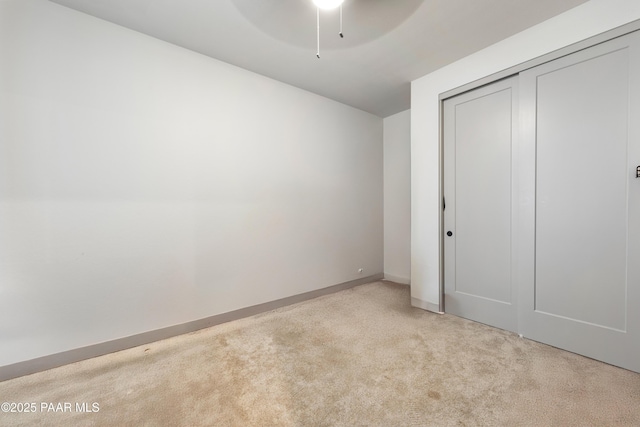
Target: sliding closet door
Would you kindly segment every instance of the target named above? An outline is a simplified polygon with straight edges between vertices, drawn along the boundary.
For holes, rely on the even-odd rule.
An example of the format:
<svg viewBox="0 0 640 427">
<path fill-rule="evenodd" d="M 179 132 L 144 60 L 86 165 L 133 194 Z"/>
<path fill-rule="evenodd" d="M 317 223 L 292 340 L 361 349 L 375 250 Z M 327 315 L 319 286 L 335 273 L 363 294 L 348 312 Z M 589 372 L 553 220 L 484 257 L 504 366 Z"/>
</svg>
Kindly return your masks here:
<svg viewBox="0 0 640 427">
<path fill-rule="evenodd" d="M 517 115 L 516 78 L 511 78 L 459 95 L 444 102 L 444 194 L 446 205 L 444 212 L 445 272 L 445 312 L 512 331 L 517 331 L 516 297 L 513 277 L 512 236 L 514 188 L 512 178 L 513 138 L 516 133 Z"/>
<path fill-rule="evenodd" d="M 520 75 L 522 208 L 520 227 L 520 328 L 525 337 L 640 372 L 640 179 L 636 179 L 636 168 L 640 163 L 640 39 L 636 33 L 591 48 L 529 70 Z"/>
</svg>

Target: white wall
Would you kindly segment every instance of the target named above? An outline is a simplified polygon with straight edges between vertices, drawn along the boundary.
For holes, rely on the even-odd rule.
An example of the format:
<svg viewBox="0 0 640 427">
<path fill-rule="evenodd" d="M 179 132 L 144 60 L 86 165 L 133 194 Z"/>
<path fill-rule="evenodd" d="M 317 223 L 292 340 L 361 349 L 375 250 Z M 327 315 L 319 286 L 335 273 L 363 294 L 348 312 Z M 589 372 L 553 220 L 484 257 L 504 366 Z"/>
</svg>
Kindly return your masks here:
<svg viewBox="0 0 640 427">
<path fill-rule="evenodd" d="M 440 199 L 439 105 L 438 100 L 439 94 L 585 39 L 633 21 L 640 18 L 640 0 L 592 0 L 562 14 L 412 82 L 411 135 L 412 233 L 411 259 L 412 304 L 431 310 L 438 310 L 439 292 L 440 238 Z"/>
<path fill-rule="evenodd" d="M 0 349 L 0 366 L 178 324 L 376 274 L 383 273 L 382 119 L 364 112 L 42 0 L 0 0 Z"/>
<path fill-rule="evenodd" d="M 383 122 L 384 130 L 383 134 L 384 184 L 384 274 L 386 279 L 405 284 L 410 284 L 411 264 L 410 246 L 411 232 L 411 185 L 410 181 L 411 177 L 410 165 L 411 161 L 410 144 L 410 110 L 405 111 L 385 118 Z"/>
</svg>

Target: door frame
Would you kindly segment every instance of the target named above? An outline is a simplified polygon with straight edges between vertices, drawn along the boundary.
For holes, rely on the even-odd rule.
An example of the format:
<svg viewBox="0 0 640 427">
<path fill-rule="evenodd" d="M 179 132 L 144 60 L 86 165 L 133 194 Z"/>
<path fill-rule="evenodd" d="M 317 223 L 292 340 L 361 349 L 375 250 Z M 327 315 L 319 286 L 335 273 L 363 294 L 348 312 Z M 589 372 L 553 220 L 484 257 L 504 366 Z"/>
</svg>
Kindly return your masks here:
<svg viewBox="0 0 640 427">
<path fill-rule="evenodd" d="M 518 74 L 523 71 L 580 51 L 626 35 L 640 30 L 640 19 L 616 28 L 586 39 L 517 65 L 487 76 L 446 92 L 439 94 L 438 102 L 439 145 L 438 149 L 439 161 L 439 199 L 440 203 L 438 228 L 440 260 L 439 267 L 439 303 L 438 312 L 444 313 L 446 309 L 444 299 L 445 291 L 444 287 L 445 283 L 444 273 L 445 269 L 445 253 L 444 248 L 445 236 L 443 203 L 444 199 L 444 101 L 455 96 Z"/>
</svg>

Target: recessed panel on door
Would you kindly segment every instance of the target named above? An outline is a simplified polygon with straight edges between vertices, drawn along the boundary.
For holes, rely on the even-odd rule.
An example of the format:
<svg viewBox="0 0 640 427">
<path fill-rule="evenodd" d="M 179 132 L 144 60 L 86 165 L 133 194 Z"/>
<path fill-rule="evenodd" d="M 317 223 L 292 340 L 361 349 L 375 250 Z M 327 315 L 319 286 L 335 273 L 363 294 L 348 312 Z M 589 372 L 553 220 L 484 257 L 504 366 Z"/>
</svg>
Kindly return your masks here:
<svg viewBox="0 0 640 427">
<path fill-rule="evenodd" d="M 537 76 L 537 155 L 536 270 L 535 307 L 536 311 L 614 329 L 625 330 L 626 314 L 628 213 L 627 209 L 628 173 L 628 142 L 627 133 L 629 80 L 628 53 L 625 48 Z"/>
</svg>

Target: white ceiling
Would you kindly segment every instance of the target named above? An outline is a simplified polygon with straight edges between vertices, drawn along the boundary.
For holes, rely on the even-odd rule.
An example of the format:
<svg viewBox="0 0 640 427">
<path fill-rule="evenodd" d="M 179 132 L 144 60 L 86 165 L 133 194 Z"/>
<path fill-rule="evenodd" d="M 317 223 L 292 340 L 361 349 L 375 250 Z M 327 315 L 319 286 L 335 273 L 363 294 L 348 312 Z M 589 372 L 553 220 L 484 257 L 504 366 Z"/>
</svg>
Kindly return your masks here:
<svg viewBox="0 0 640 427">
<path fill-rule="evenodd" d="M 344 0 L 344 40 L 338 37 L 339 15 L 337 11 L 321 11 L 321 59 L 316 59 L 316 11 L 310 0 L 50 0 L 55 2 L 157 38 L 336 100 L 382 117 L 410 108 L 410 81 L 587 1 L 585 0 Z"/>
</svg>

